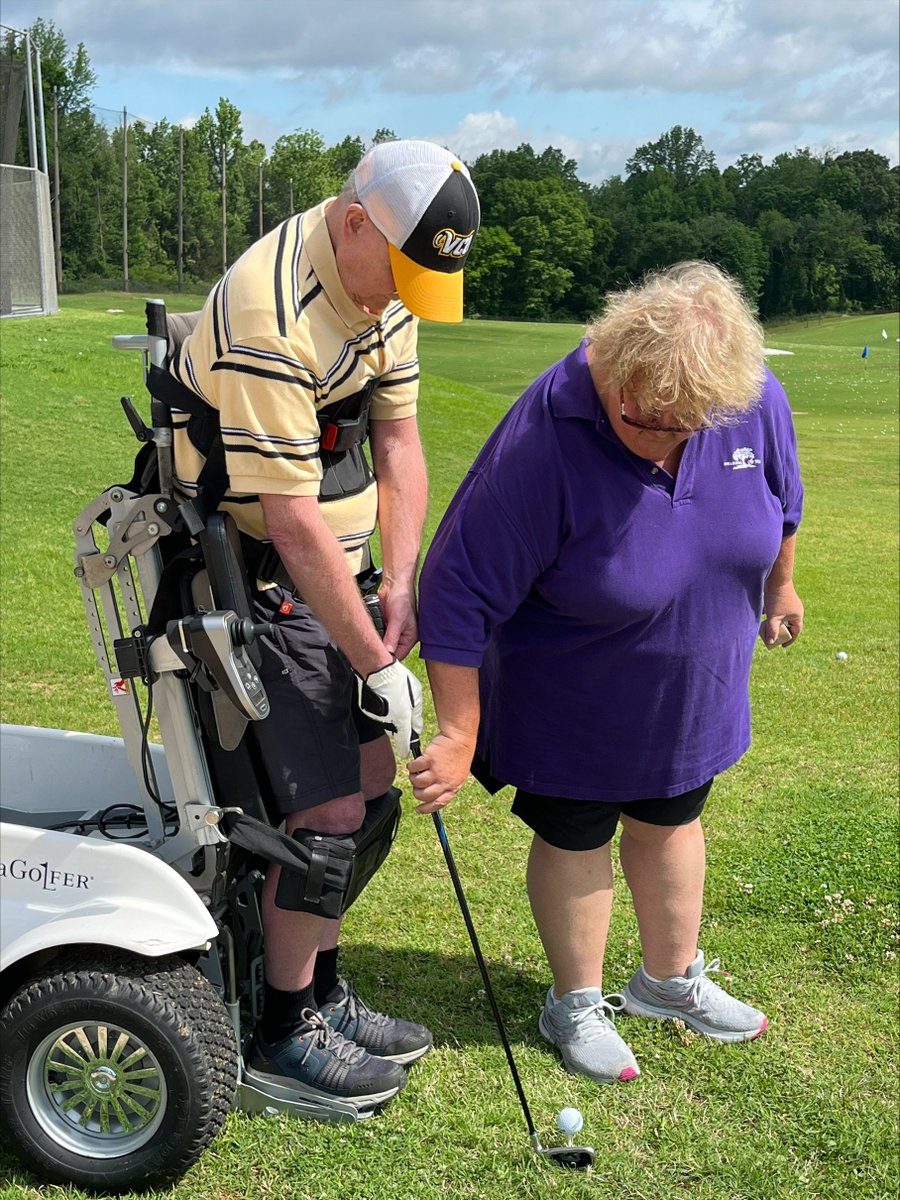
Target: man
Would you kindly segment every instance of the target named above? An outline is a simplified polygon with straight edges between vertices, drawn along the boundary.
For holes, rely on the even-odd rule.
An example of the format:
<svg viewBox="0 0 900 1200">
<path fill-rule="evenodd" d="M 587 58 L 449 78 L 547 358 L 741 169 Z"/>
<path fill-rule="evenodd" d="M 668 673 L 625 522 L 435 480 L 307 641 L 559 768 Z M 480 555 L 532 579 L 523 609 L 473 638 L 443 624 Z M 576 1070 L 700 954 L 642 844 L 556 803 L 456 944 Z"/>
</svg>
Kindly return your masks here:
<svg viewBox="0 0 900 1200">
<path fill-rule="evenodd" d="M 383 795 L 392 785 L 396 766 L 385 728 L 395 732 L 398 754 L 408 755 L 422 688 L 400 661 L 418 641 L 415 576 L 427 496 L 426 472 L 415 419 L 418 385 L 417 318 L 461 321 L 463 266 L 479 224 L 478 200 L 466 168 L 445 149 L 423 141 L 396 141 L 371 147 L 338 197 L 289 219 L 250 248 L 229 270 L 208 298 L 197 325 L 173 358 L 171 372 L 219 412 L 229 489 L 219 507 L 232 514 L 251 552 L 269 542 L 281 560 L 262 554 L 255 561 L 257 619 L 275 623 L 275 638 L 263 640 L 261 674 L 271 702 L 271 715 L 253 728 L 288 835 L 301 828 L 324 834 L 351 834 L 363 824 L 366 801 Z M 264 1010 L 247 1059 L 252 1076 L 315 1097 L 326 1096 L 367 1108 L 392 1098 L 407 1082 L 403 1067 L 427 1053 L 433 1039 L 424 1027 L 370 1011 L 336 970 L 340 921 L 276 906 L 280 867 L 270 867 L 262 894 L 266 969 Z M 378 524 L 385 572 L 380 594 L 386 628 L 382 641 L 361 598 L 357 578 L 370 568 L 369 540 Z M 193 443 L 188 415 L 175 416 L 175 460 L 179 486 L 190 496 L 202 488 L 203 456 Z M 361 448 L 369 432 L 372 470 Z"/>
</svg>

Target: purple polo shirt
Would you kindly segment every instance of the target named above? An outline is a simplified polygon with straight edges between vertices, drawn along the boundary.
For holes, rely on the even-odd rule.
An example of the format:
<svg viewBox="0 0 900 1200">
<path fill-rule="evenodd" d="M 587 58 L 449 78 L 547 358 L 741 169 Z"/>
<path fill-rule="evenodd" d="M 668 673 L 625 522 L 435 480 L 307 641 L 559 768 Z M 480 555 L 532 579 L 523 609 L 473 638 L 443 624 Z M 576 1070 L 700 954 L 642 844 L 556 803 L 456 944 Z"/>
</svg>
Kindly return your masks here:
<svg viewBox="0 0 900 1200">
<path fill-rule="evenodd" d="M 792 419 L 784 390 L 768 370 L 760 402 L 736 424 L 696 434 L 687 442 L 676 479 L 629 451 L 617 437 L 598 401 L 582 345 L 539 377 L 510 409 L 484 446 L 448 509 L 429 550 L 420 581 L 421 658 L 480 668 L 482 711 L 478 749 L 498 779 L 536 793 L 614 802 L 675 795 L 700 785 L 738 760 L 750 745 L 749 670 L 761 615 L 764 583 L 785 537 L 797 531 L 803 495 Z"/>
</svg>

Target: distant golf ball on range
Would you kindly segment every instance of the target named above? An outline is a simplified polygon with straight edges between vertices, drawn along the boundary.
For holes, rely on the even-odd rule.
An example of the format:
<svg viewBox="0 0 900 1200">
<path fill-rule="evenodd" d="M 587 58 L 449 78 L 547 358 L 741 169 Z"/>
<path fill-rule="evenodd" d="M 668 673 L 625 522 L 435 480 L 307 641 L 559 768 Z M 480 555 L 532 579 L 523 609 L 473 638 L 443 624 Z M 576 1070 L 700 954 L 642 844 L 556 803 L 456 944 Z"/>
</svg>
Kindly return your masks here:
<svg viewBox="0 0 900 1200">
<path fill-rule="evenodd" d="M 837 661 L 845 661 L 849 658 L 847 652 L 843 651 L 840 651 L 836 653 L 836 657 Z"/>
<path fill-rule="evenodd" d="M 567 1136 L 572 1136 L 580 1132 L 583 1126 L 583 1117 L 579 1110 L 569 1107 L 565 1107 L 557 1114 L 556 1121 L 557 1127 L 560 1132 Z"/>
</svg>

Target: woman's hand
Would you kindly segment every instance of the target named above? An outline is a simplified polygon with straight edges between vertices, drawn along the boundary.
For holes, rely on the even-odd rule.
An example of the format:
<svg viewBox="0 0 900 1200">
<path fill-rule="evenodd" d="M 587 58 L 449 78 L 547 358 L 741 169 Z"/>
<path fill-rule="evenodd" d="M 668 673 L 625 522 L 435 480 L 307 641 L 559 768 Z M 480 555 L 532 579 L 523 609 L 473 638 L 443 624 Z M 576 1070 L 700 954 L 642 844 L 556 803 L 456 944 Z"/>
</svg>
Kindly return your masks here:
<svg viewBox="0 0 900 1200">
<path fill-rule="evenodd" d="M 785 583 L 775 587 L 766 587 L 764 600 L 765 604 L 766 619 L 760 629 L 760 636 L 766 646 L 770 648 L 778 644 L 778 636 L 782 625 L 786 625 L 791 633 L 790 641 L 781 643 L 786 646 L 796 641 L 802 631 L 804 619 L 804 607 L 792 583 Z"/>
<path fill-rule="evenodd" d="M 794 587 L 793 581 L 796 533 L 783 538 L 779 552 L 765 583 L 763 600 L 766 618 L 760 628 L 759 635 L 767 647 L 771 648 L 777 644 L 790 645 L 799 637 L 803 627 L 804 607 Z M 790 631 L 790 640 L 780 644 L 779 635 L 783 625 Z"/>
<path fill-rule="evenodd" d="M 419 814 L 428 814 L 438 811 L 450 803 L 467 779 L 474 752 L 474 744 L 440 732 L 429 744 L 421 754 L 407 765 L 415 798 L 420 802 L 416 809 Z"/>
</svg>

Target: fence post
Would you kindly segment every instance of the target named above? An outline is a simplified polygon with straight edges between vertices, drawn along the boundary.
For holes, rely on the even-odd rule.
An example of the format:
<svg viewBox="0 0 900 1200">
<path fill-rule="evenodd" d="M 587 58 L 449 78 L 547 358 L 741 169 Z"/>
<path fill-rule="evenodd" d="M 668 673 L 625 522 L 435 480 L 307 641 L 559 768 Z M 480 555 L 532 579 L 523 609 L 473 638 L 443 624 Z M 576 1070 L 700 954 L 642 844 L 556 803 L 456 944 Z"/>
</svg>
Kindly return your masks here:
<svg viewBox="0 0 900 1200">
<path fill-rule="evenodd" d="M 128 156 L 127 129 L 127 108 L 123 108 L 123 267 L 124 289 L 127 293 L 129 289 L 128 242 Z"/>
<path fill-rule="evenodd" d="M 183 288 L 183 176 L 184 170 L 183 127 L 179 127 L 179 163 L 178 186 L 178 251 L 177 268 L 179 293 Z"/>
<path fill-rule="evenodd" d="M 227 241 L 226 186 L 226 165 L 224 137 L 221 146 L 221 208 L 222 228 L 221 232 L 222 252 L 222 270 L 223 276 L 227 269 Z"/>
<path fill-rule="evenodd" d="M 54 252 L 57 287 L 58 292 L 62 290 L 63 277 L 62 272 L 61 245 L 61 212 L 58 127 L 58 88 L 54 86 L 53 93 L 54 100 L 53 113 L 53 159 L 54 181 L 53 209 L 54 219 Z"/>
<path fill-rule="evenodd" d="M 35 127 L 34 82 L 32 68 L 32 47 L 30 35 L 26 30 L 24 35 L 25 39 L 26 87 L 26 106 L 28 127 L 29 163 L 33 169 L 38 169 L 37 146 L 36 142 Z"/>
</svg>

